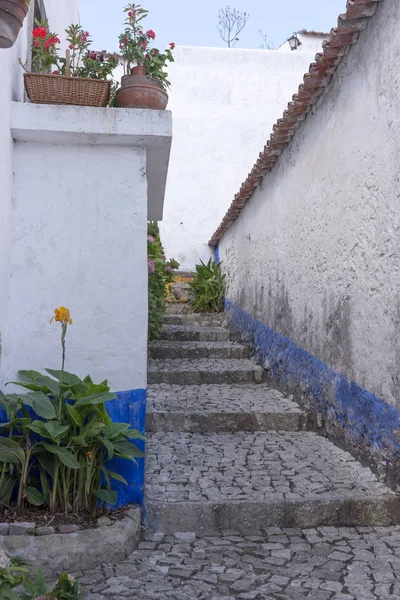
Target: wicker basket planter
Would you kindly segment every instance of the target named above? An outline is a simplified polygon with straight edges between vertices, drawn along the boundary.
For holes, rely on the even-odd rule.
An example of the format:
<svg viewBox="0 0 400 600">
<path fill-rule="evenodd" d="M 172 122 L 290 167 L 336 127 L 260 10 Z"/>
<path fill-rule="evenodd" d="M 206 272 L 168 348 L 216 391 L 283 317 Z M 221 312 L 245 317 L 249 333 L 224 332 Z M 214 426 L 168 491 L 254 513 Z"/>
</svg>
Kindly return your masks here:
<svg viewBox="0 0 400 600">
<path fill-rule="evenodd" d="M 53 104 L 106 107 L 109 101 L 111 84 L 110 81 L 86 78 L 76 78 L 58 75 L 28 74 L 24 74 L 25 87 L 29 98 L 32 103 L 43 104 Z"/>
<path fill-rule="evenodd" d="M 0 48 L 8 48 L 12 47 L 16 40 L 21 29 L 23 22 L 28 11 L 28 6 L 24 0 L 0 0 Z"/>
</svg>

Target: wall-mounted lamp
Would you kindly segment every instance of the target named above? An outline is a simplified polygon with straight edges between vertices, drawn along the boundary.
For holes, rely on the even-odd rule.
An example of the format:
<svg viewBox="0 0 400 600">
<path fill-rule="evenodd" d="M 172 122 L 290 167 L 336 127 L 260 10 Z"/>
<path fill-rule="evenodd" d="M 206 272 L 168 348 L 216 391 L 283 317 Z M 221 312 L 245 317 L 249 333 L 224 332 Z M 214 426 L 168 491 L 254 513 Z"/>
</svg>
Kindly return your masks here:
<svg viewBox="0 0 400 600">
<path fill-rule="evenodd" d="M 292 51 L 298 49 L 298 48 L 302 43 L 299 39 L 296 32 L 294 32 L 292 36 L 287 40 L 289 43 L 290 47 Z"/>
</svg>

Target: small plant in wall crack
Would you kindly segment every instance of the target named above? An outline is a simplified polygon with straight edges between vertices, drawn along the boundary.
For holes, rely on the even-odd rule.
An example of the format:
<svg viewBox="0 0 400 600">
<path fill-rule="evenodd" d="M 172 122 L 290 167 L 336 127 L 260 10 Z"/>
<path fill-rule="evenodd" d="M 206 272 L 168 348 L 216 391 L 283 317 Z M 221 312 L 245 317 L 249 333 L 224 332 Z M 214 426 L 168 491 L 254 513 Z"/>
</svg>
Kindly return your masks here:
<svg viewBox="0 0 400 600">
<path fill-rule="evenodd" d="M 8 420 L 0 424 L 0 505 L 16 504 L 19 512 L 23 513 L 27 505 L 48 506 L 51 513 L 76 514 L 82 511 L 95 514 L 99 502 L 115 506 L 119 494 L 111 486 L 112 479 L 128 485 L 121 475 L 110 470 L 108 461 L 115 457 L 133 461 L 145 455 L 131 441 L 135 439 L 144 439 L 140 432 L 131 428 L 129 423 L 113 423 L 107 413 L 106 402 L 116 398 L 116 394 L 111 393 L 107 381 L 95 384 L 89 375 L 83 379 L 65 370 L 67 330 L 72 323 L 69 309 L 61 307 L 56 309 L 51 321 L 61 324 L 61 343 L 62 351 L 61 370 L 46 369 L 46 374 L 31 370 L 18 371 L 22 381 L 11 382 L 15 385 L 27 389 L 27 393 L 0 394 L 0 405 L 6 414 Z"/>
<path fill-rule="evenodd" d="M 223 312 L 224 308 L 225 275 L 221 275 L 221 263 L 217 264 L 211 258 L 206 265 L 202 260 L 200 265 L 196 265 L 196 272 L 194 280 L 189 284 L 194 293 L 194 298 L 191 302 L 193 308 L 195 312 Z"/>
</svg>

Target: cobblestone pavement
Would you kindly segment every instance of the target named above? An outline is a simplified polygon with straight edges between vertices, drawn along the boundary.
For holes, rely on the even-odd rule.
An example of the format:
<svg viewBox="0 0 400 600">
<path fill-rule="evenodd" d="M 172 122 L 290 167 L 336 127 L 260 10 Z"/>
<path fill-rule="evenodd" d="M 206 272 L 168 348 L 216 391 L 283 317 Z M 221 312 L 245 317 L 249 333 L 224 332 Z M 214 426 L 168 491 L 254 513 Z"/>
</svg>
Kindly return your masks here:
<svg viewBox="0 0 400 600">
<path fill-rule="evenodd" d="M 118 565 L 102 567 L 87 573 L 78 573 L 84 586 L 86 600 L 116 600 L 120 598 L 135 600 L 236 600 L 282 600 L 286 599 L 339 600 L 400 600 L 400 527 L 380 528 L 345 528 L 323 527 L 307 530 L 274 528 L 267 528 L 263 536 L 242 536 L 233 530 L 220 537 L 197 538 L 189 532 L 167 536 L 160 534 L 145 534 L 139 548 L 125 561 Z"/>
<path fill-rule="evenodd" d="M 311 500 L 322 496 L 329 497 L 394 496 L 393 492 L 377 481 L 376 477 L 369 469 L 362 466 L 348 453 L 331 444 L 328 440 L 309 432 L 282 432 L 271 431 L 252 433 L 238 432 L 234 434 L 224 433 L 203 435 L 196 433 L 153 433 L 147 442 L 146 491 L 149 500 L 197 501 L 246 500 Z"/>
<path fill-rule="evenodd" d="M 271 388 L 264 384 L 251 385 L 247 386 L 226 384 L 222 385 L 179 385 L 159 384 L 148 387 L 148 409 L 152 410 L 173 411 L 205 411 L 237 413 L 294 413 L 303 414 L 298 405 L 289 399 L 280 392 Z"/>
</svg>

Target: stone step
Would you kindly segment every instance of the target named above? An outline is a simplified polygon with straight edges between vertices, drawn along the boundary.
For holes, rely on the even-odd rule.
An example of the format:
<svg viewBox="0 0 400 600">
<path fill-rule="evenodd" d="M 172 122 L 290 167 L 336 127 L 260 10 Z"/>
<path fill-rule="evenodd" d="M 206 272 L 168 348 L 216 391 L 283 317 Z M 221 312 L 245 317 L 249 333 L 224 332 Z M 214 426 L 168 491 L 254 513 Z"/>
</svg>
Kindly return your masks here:
<svg viewBox="0 0 400 600">
<path fill-rule="evenodd" d="M 166 315 L 185 314 L 193 314 L 193 310 L 191 306 L 188 302 L 166 302 Z"/>
<path fill-rule="evenodd" d="M 159 359 L 153 359 L 149 361 L 148 372 L 148 380 L 149 384 L 158 384 L 162 383 L 184 385 L 238 383 L 246 382 L 259 383 L 263 380 L 263 369 L 249 360 L 243 359 L 167 359 L 163 360 Z"/>
<path fill-rule="evenodd" d="M 149 386 L 147 406 L 147 431 L 172 432 L 197 432 L 201 433 L 278 430 L 287 431 L 299 431 L 305 428 L 306 420 L 305 415 L 298 405 L 276 390 L 269 388 L 266 384 L 218 385 L 174 385 L 161 384 Z"/>
<path fill-rule="evenodd" d="M 219 327 L 208 327 L 177 325 L 164 325 L 164 326 L 161 332 L 160 339 L 175 341 L 229 341 L 229 331 Z"/>
<path fill-rule="evenodd" d="M 206 327 L 218 327 L 223 325 L 226 319 L 226 313 L 191 313 L 189 314 L 169 314 L 165 315 L 164 320 L 164 324 L 177 325 L 192 325 Z"/>
<path fill-rule="evenodd" d="M 250 353 L 246 347 L 232 342 L 185 342 L 162 340 L 158 340 L 149 343 L 148 349 L 149 353 L 149 358 L 160 359 L 164 359 L 169 358 L 173 359 L 184 358 L 196 358 L 200 359 L 207 358 L 218 358 L 233 359 L 248 358 Z"/>
<path fill-rule="evenodd" d="M 202 535 L 217 535 L 227 530 L 236 529 L 243 533 L 258 535 L 270 526 L 312 528 L 322 526 L 337 526 L 362 527 L 400 525 L 400 500 L 398 495 L 379 482 L 370 469 L 363 467 L 349 454 L 338 448 L 326 439 L 310 432 L 276 432 L 206 434 L 166 432 L 149 434 L 147 443 L 146 504 L 149 526 L 156 531 L 168 533 L 190 531 Z"/>
</svg>

